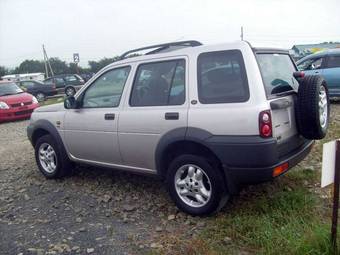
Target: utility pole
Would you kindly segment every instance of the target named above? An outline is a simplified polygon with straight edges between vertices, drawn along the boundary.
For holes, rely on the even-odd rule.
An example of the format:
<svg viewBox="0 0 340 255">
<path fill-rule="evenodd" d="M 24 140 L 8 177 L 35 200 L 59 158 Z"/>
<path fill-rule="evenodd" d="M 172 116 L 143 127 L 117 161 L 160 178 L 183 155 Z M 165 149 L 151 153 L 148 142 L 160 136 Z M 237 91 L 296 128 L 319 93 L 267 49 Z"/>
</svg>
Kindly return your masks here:
<svg viewBox="0 0 340 255">
<path fill-rule="evenodd" d="M 240 35 L 242 42 L 243 40 L 243 26 L 241 26 L 241 35 Z"/>
<path fill-rule="evenodd" d="M 51 76 L 54 76 L 53 70 L 52 70 L 49 59 L 47 55 L 47 53 L 45 49 L 44 45 L 42 45 L 44 57 L 45 66 L 46 78 L 50 77 L 48 75 L 48 71 L 47 64 L 50 70 Z"/>
</svg>

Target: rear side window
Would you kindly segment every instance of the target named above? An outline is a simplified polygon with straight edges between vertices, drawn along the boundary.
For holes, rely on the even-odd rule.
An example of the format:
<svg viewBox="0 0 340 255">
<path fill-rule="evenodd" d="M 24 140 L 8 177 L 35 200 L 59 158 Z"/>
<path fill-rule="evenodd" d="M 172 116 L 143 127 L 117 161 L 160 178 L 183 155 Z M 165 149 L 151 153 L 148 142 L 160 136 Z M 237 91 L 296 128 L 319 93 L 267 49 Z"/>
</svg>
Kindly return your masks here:
<svg viewBox="0 0 340 255">
<path fill-rule="evenodd" d="M 329 68 L 333 68 L 340 67 L 340 56 L 329 56 L 327 66 Z"/>
<path fill-rule="evenodd" d="M 284 92 L 290 91 L 298 89 L 298 84 L 297 80 L 293 77 L 293 73 L 297 70 L 296 69 L 289 55 L 288 54 L 266 53 L 257 53 L 257 60 L 259 65 L 267 96 L 278 94 Z"/>
<path fill-rule="evenodd" d="M 153 106 L 176 105 L 182 105 L 185 101 L 185 60 L 172 60 L 170 61 L 158 62 L 143 64 L 139 66 L 135 77 L 130 100 L 130 106 Z"/>
<path fill-rule="evenodd" d="M 226 103 L 243 102 L 249 100 L 249 91 L 243 58 L 241 52 L 238 50 L 230 50 L 228 51 L 224 51 L 204 53 L 200 54 L 198 58 L 198 91 L 199 101 L 203 104 Z"/>
</svg>

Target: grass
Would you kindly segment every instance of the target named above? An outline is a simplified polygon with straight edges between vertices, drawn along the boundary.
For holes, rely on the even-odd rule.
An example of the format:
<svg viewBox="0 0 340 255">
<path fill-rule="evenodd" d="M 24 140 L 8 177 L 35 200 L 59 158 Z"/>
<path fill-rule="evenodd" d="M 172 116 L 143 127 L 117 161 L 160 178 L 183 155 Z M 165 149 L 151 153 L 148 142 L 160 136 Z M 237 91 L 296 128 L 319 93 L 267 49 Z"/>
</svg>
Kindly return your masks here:
<svg viewBox="0 0 340 255">
<path fill-rule="evenodd" d="M 64 101 L 64 97 L 57 97 L 53 98 L 50 98 L 44 101 L 45 102 L 40 102 L 40 105 L 43 106 L 54 104 L 58 103 L 62 103 Z"/>
<path fill-rule="evenodd" d="M 327 137 L 323 140 L 317 142 L 308 158 L 283 176 L 272 182 L 255 186 L 248 187 L 225 208 L 215 216 L 206 218 L 197 218 L 197 220 L 206 222 L 206 226 L 196 237 L 189 239 L 179 235 L 165 238 L 163 239 L 171 239 L 170 246 L 166 246 L 160 253 L 171 254 L 209 254 L 213 255 L 218 254 L 290 254 L 303 255 L 336 254 L 332 249 L 330 242 L 331 206 L 331 188 L 321 190 L 320 185 L 322 150 L 322 144 L 340 136 L 340 105 L 332 105 L 333 110 L 331 124 Z M 340 237 L 337 242 L 340 248 Z M 169 243 L 169 240 L 163 241 Z"/>
</svg>

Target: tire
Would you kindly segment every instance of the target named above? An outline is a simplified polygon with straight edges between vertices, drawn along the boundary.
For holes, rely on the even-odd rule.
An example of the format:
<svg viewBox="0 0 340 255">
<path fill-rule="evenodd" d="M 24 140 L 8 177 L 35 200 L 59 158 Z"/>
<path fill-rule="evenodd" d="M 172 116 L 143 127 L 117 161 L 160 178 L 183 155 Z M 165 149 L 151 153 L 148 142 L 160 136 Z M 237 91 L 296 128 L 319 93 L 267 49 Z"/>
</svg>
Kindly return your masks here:
<svg viewBox="0 0 340 255">
<path fill-rule="evenodd" d="M 65 88 L 65 92 L 66 96 L 74 96 L 76 92 L 75 88 L 71 86 Z"/>
<path fill-rule="evenodd" d="M 42 102 L 45 101 L 46 96 L 45 95 L 43 92 L 38 92 L 36 95 L 36 97 L 38 101 L 38 102 Z"/>
<path fill-rule="evenodd" d="M 184 212 L 196 216 L 209 215 L 219 210 L 229 199 L 229 194 L 227 191 L 226 185 L 220 170 L 214 162 L 210 162 L 205 157 L 190 154 L 187 154 L 176 157 L 170 164 L 168 170 L 166 179 L 168 191 L 171 197 L 179 209 Z M 179 192 L 187 192 L 185 191 L 191 192 L 186 195 L 180 195 Z M 188 174 L 191 166 L 195 170 L 190 169 L 192 174 Z M 194 196 L 200 195 L 199 200 Z M 199 170 L 202 177 L 199 179 Z M 191 199 L 193 202 L 189 203 Z M 201 188 L 203 184 L 204 188 Z M 201 190 L 205 192 L 200 192 Z"/>
<path fill-rule="evenodd" d="M 324 79 L 320 76 L 314 75 L 304 77 L 299 86 L 298 93 L 296 112 L 297 128 L 298 126 L 299 133 L 307 139 L 321 139 L 325 137 L 329 123 L 330 110 L 329 97 L 327 85 Z"/>
<path fill-rule="evenodd" d="M 71 162 L 67 156 L 66 153 L 62 147 L 62 145 L 58 145 L 55 140 L 51 135 L 44 135 L 38 139 L 35 145 L 35 158 L 39 169 L 46 178 L 51 179 L 59 178 L 63 177 L 72 173 L 73 166 Z M 46 153 L 49 153 L 50 156 L 48 160 Z M 53 167 L 52 160 L 54 163 L 55 167 Z M 42 160 L 42 155 L 45 160 Z M 52 148 L 53 152 L 49 149 Z M 49 161 L 52 164 L 48 164 Z M 41 154 L 45 153 L 45 155 Z"/>
</svg>

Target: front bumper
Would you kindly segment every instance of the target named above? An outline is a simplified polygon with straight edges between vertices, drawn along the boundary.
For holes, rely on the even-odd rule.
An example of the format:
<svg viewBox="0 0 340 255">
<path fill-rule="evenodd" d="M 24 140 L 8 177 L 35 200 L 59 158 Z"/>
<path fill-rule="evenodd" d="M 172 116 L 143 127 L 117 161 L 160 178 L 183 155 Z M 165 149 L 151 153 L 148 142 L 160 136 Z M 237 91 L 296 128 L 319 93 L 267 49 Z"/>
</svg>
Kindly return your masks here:
<svg viewBox="0 0 340 255">
<path fill-rule="evenodd" d="M 0 122 L 12 121 L 13 120 L 25 119 L 30 118 L 31 115 L 35 108 L 39 107 L 39 104 L 32 104 L 28 106 L 18 107 L 7 109 L 6 110 L 2 109 L 0 111 Z"/>
</svg>

